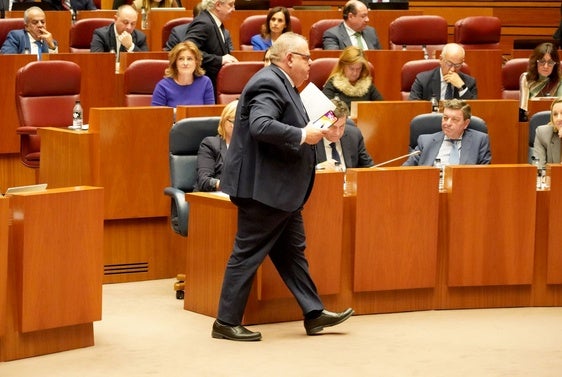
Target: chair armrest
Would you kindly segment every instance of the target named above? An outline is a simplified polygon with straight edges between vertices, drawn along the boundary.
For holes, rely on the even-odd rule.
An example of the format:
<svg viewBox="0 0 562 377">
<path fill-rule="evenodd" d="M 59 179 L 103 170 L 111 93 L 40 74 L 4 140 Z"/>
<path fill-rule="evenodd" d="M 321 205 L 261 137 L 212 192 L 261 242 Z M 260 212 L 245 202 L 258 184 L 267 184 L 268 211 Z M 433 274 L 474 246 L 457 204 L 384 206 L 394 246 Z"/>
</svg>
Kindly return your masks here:
<svg viewBox="0 0 562 377">
<path fill-rule="evenodd" d="M 171 217 L 170 215 L 172 229 L 177 233 L 185 237 L 187 236 L 188 225 L 189 209 L 189 203 L 185 199 L 185 192 L 176 188 L 172 187 L 166 187 L 163 193 L 171 198 Z"/>
<path fill-rule="evenodd" d="M 23 126 L 25 127 L 19 127 L 16 129 L 16 133 L 21 135 L 22 134 L 33 135 L 37 134 L 37 127 L 27 126 Z"/>
</svg>

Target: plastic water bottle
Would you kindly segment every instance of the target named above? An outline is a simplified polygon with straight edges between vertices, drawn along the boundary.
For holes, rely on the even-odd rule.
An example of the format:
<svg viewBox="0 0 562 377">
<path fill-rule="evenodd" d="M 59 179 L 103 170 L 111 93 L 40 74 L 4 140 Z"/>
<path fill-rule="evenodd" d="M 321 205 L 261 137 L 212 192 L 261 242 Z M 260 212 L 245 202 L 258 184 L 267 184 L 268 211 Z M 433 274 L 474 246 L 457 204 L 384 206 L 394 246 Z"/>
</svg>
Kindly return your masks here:
<svg viewBox="0 0 562 377">
<path fill-rule="evenodd" d="M 538 159 L 534 156 L 532 156 L 531 159 L 531 164 L 537 168 L 537 172 L 536 189 L 540 190 L 541 188 L 542 190 L 542 180 L 543 172 L 544 170 L 540 168 L 539 163 L 539 159 Z"/>
<path fill-rule="evenodd" d="M 141 28 L 144 30 L 148 28 L 148 13 L 145 7 L 142 7 L 141 10 Z"/>
<path fill-rule="evenodd" d="M 436 97 L 434 96 L 432 96 L 430 101 L 431 101 L 432 112 L 439 112 L 439 103 Z"/>
<path fill-rule="evenodd" d="M 79 100 L 77 101 L 76 101 L 74 106 L 73 109 L 73 128 L 78 130 L 83 128 L 83 109 Z"/>
<path fill-rule="evenodd" d="M 439 169 L 440 173 L 439 178 L 439 189 L 441 192 L 444 188 L 444 164 L 442 163 L 440 158 L 436 158 L 434 164 L 435 167 Z"/>
</svg>

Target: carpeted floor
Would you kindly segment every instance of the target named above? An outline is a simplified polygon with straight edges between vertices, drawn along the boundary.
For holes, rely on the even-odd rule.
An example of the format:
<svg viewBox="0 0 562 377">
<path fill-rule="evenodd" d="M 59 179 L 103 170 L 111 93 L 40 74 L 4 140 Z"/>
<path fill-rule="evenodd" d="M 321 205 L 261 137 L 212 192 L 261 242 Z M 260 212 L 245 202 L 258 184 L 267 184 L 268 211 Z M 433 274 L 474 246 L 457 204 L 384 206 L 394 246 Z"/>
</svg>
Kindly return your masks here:
<svg viewBox="0 0 562 377">
<path fill-rule="evenodd" d="M 361 316 L 355 316 L 339 326 L 325 330 L 324 335 L 309 337 L 305 335 L 302 322 L 294 322 L 253 326 L 264 334 L 261 342 L 244 343 L 213 339 L 209 336 L 213 319 L 183 310 L 183 302 L 175 299 L 172 279 L 143 282 L 104 285 L 103 320 L 95 324 L 96 345 L 92 347 L 4 363 L 0 363 L 0 377 L 54 376 L 58 377 L 163 376 L 375 376 L 393 377 L 420 376 L 424 377 L 453 376 L 558 377 L 562 375 L 562 308 L 530 308 L 434 311 Z"/>
</svg>

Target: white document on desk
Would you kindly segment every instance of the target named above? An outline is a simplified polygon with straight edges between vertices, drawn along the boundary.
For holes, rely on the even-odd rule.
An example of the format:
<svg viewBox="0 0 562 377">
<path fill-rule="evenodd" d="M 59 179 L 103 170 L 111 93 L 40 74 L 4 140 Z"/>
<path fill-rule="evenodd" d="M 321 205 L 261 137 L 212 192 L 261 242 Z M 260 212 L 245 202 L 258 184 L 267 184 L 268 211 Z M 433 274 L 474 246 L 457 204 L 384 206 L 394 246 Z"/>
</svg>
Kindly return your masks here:
<svg viewBox="0 0 562 377">
<path fill-rule="evenodd" d="M 311 82 L 301 91 L 300 96 L 309 117 L 309 118 L 315 122 L 322 118 L 326 118 L 326 115 L 335 109 L 335 105 L 316 85 Z"/>
</svg>

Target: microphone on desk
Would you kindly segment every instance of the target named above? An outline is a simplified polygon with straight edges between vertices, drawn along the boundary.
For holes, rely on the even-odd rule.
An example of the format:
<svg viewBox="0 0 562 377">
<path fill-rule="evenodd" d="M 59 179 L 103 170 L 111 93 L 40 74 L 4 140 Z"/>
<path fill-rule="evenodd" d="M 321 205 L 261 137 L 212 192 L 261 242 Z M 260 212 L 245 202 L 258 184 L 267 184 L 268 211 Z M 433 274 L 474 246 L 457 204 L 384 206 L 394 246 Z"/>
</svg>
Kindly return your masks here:
<svg viewBox="0 0 562 377">
<path fill-rule="evenodd" d="M 420 154 L 422 152 L 419 150 L 403 155 L 392 159 L 375 165 L 370 168 L 374 168 L 379 167 L 398 160 L 411 157 L 412 156 Z"/>
</svg>

